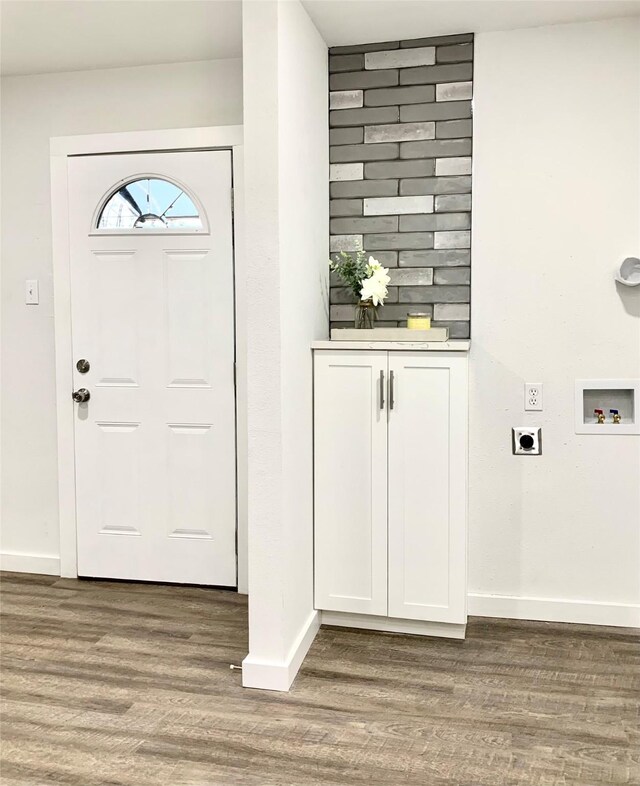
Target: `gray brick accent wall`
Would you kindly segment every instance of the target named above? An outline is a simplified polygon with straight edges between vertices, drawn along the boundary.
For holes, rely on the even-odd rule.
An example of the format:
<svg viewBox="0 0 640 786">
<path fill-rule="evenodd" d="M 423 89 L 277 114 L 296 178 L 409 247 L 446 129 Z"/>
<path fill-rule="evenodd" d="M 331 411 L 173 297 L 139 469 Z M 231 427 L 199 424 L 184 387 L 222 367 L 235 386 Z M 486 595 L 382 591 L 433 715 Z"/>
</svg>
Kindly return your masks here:
<svg viewBox="0 0 640 786">
<path fill-rule="evenodd" d="M 432 325 L 448 327 L 452 338 L 468 338 L 470 326 L 471 258 L 470 244 L 471 212 L 473 33 L 402 41 L 335 47 L 329 51 L 330 115 L 330 251 L 365 249 L 391 270 L 388 303 L 378 311 L 380 326 L 405 326 L 408 311 L 422 311 L 432 315 Z M 331 327 L 352 327 L 354 298 L 332 275 L 330 295 Z"/>
</svg>

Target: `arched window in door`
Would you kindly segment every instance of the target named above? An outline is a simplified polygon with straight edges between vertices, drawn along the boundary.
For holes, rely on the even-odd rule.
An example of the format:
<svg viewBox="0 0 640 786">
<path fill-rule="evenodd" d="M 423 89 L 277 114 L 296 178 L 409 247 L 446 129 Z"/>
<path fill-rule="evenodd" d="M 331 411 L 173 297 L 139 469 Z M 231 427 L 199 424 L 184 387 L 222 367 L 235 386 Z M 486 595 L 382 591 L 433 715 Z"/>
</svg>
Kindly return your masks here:
<svg viewBox="0 0 640 786">
<path fill-rule="evenodd" d="M 204 227 L 200 212 L 194 201 L 185 190 L 175 183 L 162 178 L 149 176 L 136 179 L 120 185 L 108 196 L 99 212 L 96 228 L 100 230 L 151 230 L 155 232 L 164 230 L 193 231 L 202 231 Z"/>
</svg>

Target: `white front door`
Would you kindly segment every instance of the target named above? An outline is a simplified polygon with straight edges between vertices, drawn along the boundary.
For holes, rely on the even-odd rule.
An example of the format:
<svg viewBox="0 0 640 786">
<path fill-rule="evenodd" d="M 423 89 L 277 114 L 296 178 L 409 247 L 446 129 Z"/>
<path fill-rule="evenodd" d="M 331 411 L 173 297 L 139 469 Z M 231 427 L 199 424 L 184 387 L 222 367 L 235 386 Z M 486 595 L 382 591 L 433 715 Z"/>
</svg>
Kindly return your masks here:
<svg viewBox="0 0 640 786">
<path fill-rule="evenodd" d="M 88 390 L 90 400 L 75 404 L 75 439 L 78 575 L 85 576 L 230 586 L 236 585 L 236 485 L 234 359 L 234 293 L 231 190 L 231 153 L 227 150 L 70 157 L 69 161 L 70 258 L 74 391 Z"/>
</svg>

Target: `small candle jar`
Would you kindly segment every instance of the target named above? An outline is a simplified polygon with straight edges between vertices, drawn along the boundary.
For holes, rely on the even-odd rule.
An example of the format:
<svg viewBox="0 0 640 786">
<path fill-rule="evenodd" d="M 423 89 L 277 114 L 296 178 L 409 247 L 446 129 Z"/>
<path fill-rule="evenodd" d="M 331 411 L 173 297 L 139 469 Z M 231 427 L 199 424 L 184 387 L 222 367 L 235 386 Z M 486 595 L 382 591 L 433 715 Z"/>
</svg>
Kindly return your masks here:
<svg viewBox="0 0 640 786">
<path fill-rule="evenodd" d="M 431 326 L 431 319 L 428 314 L 421 312 L 413 312 L 407 314 L 407 328 L 414 330 L 428 330 Z"/>
</svg>

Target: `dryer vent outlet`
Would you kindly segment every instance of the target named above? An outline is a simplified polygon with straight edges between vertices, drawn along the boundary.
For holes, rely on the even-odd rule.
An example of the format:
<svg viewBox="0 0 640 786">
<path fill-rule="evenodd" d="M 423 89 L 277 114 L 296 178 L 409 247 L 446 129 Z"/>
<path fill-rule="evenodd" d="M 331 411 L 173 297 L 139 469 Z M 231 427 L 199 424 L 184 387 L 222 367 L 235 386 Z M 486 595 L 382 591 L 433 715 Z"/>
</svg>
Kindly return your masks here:
<svg viewBox="0 0 640 786">
<path fill-rule="evenodd" d="M 512 450 L 514 455 L 541 455 L 542 451 L 542 436 L 540 427 L 514 427 L 512 430 Z"/>
</svg>

